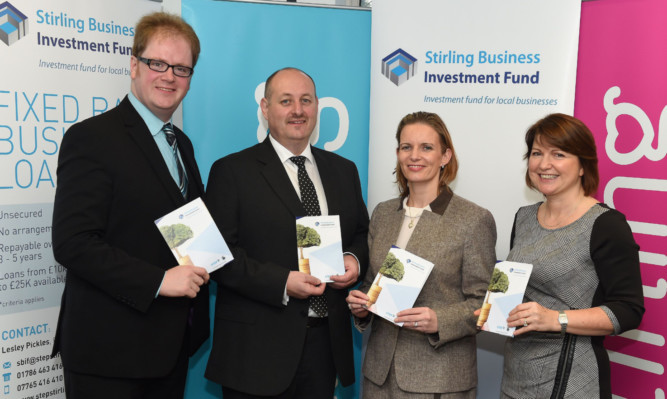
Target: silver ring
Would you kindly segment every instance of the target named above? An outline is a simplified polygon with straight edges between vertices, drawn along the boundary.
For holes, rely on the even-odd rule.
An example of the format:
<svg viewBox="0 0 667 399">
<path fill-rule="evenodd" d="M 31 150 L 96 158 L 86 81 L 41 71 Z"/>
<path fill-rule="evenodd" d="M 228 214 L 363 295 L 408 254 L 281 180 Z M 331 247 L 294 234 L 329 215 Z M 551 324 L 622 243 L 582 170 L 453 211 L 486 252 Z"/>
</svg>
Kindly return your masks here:
<svg viewBox="0 0 667 399">
<path fill-rule="evenodd" d="M 420 322 L 416 321 L 414 323 L 414 327 L 418 327 L 419 323 Z"/>
<path fill-rule="evenodd" d="M 348 304 L 348 307 L 351 311 L 352 309 L 352 305 L 350 304 Z"/>
<path fill-rule="evenodd" d="M 524 321 L 523 323 L 523 327 L 527 327 L 528 325 L 528 324 L 526 319 L 522 320 Z"/>
</svg>

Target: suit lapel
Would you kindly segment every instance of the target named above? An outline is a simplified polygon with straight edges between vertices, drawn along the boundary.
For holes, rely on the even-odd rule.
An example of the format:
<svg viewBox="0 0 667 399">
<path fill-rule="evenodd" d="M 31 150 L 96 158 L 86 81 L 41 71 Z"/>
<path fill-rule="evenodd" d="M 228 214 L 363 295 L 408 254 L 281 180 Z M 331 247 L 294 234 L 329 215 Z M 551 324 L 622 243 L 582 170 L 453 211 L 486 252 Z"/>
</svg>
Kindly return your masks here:
<svg viewBox="0 0 667 399">
<path fill-rule="evenodd" d="M 405 249 L 412 253 L 421 253 L 420 249 L 423 243 L 427 243 L 433 241 L 433 236 L 438 231 L 440 222 L 441 215 L 428 211 L 424 211 L 421 216 L 418 223 L 417 223 Z M 438 239 L 446 240 L 446 237 L 438 237 Z"/>
<path fill-rule="evenodd" d="M 147 161 L 150 165 L 157 178 L 176 205 L 180 205 L 184 204 L 184 200 L 176 184 L 170 174 L 166 164 L 152 136 L 141 118 L 129 101 L 127 97 L 118 105 L 126 128 L 125 131 L 144 154 Z"/>
<path fill-rule="evenodd" d="M 335 176 L 335 170 L 323 150 L 320 150 L 311 146 L 311 150 L 315 159 L 317 164 L 317 168 L 323 187 L 326 199 L 320 199 L 320 201 L 325 200 L 327 205 L 329 215 L 341 215 L 341 202 L 340 195 L 342 195 L 342 191 L 339 186 L 340 178 Z"/>
<path fill-rule="evenodd" d="M 257 146 L 258 151 L 257 160 L 261 164 L 260 171 L 267 183 L 291 213 L 295 216 L 304 216 L 306 213 L 298 196 L 289 178 L 285 169 L 268 138 Z"/>
<path fill-rule="evenodd" d="M 200 196 L 204 193 L 204 188 L 200 176 L 198 167 L 195 159 L 194 158 L 194 152 L 190 150 L 190 145 L 186 146 L 184 142 L 186 141 L 185 134 L 180 129 L 175 128 L 179 150 L 188 178 L 188 200 L 194 199 Z"/>
<path fill-rule="evenodd" d="M 397 239 L 404 220 L 404 209 L 400 206 L 396 211 L 388 215 L 388 219 L 386 223 L 382 223 L 382 230 L 386 237 L 388 237 L 389 247 L 396 244 Z"/>
<path fill-rule="evenodd" d="M 431 211 L 424 211 L 417 224 L 413 233 L 408 242 L 406 250 L 415 253 L 420 252 L 418 248 L 421 248 L 421 244 L 432 240 L 433 235 L 438 233 L 442 225 L 441 219 L 448 207 L 453 196 L 453 194 L 449 188 L 445 187 L 435 200 L 430 203 Z M 401 214 L 405 213 L 402 205 L 400 208 Z M 439 239 L 447 240 L 447 237 L 439 236 Z"/>
</svg>

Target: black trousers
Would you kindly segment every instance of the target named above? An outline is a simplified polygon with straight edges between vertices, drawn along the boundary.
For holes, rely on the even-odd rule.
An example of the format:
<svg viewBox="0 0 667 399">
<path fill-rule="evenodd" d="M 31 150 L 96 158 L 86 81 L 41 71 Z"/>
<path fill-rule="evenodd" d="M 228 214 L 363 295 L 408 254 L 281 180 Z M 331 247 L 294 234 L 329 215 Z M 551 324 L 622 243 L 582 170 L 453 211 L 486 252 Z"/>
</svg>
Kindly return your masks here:
<svg viewBox="0 0 667 399">
<path fill-rule="evenodd" d="M 222 387 L 223 399 L 332 399 L 334 394 L 336 374 L 333 358 L 328 321 L 324 319 L 308 328 L 302 356 L 295 377 L 286 391 L 274 396 L 256 396 Z M 256 382 L 261 385 L 261 380 Z"/>
<path fill-rule="evenodd" d="M 64 369 L 65 390 L 67 399 L 158 399 L 183 399 L 188 368 L 187 346 L 184 341 L 175 368 L 166 376 L 159 378 L 134 379 L 130 378 L 116 378 L 77 373 Z"/>
</svg>

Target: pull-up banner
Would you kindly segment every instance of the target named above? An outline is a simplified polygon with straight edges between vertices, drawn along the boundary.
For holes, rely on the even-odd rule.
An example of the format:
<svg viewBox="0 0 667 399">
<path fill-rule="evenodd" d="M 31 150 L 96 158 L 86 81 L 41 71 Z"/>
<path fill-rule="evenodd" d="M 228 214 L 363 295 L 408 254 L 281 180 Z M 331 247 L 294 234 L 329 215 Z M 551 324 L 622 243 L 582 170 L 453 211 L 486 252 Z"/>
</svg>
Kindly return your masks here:
<svg viewBox="0 0 667 399">
<path fill-rule="evenodd" d="M 190 91 L 183 104 L 184 131 L 191 137 L 204 183 L 214 161 L 228 154 L 242 150 L 265 140 L 269 123 L 264 119 L 259 105 L 264 93 L 265 81 L 274 71 L 287 66 L 300 68 L 309 74 L 314 80 L 319 101 L 318 122 L 311 137 L 311 143 L 318 148 L 333 152 L 355 162 L 359 172 L 363 192 L 366 192 L 368 156 L 369 61 L 371 13 L 367 10 L 307 6 L 300 3 L 182 0 L 182 17 L 193 26 L 201 41 L 202 49 Z M 191 359 L 185 398 L 208 399 L 220 398 L 220 386 L 203 378 L 210 347 L 210 341 Z M 358 398 L 359 388 L 357 384 L 347 387 L 337 386 L 335 396 L 339 399 Z M 354 333 L 356 370 L 358 374 L 361 354 L 361 334 Z"/>
<path fill-rule="evenodd" d="M 460 165 L 458 176 L 452 185 L 454 192 L 483 206 L 493 213 L 498 229 L 497 257 L 504 260 L 509 251 L 509 238 L 514 215 L 518 207 L 540 200 L 540 195 L 527 189 L 524 180 L 526 166 L 523 155 L 526 150 L 524 139 L 526 129 L 537 120 L 552 112 L 573 113 L 581 0 L 553 0 L 534 2 L 510 0 L 500 2 L 489 0 L 466 2 L 451 0 L 383 0 L 374 2 L 372 16 L 370 137 L 369 149 L 369 208 L 373 209 L 378 202 L 397 196 L 394 172 L 396 162 L 396 128 L 403 115 L 417 111 L 435 112 L 444 120 L 451 134 Z M 502 343 L 480 334 L 478 397 L 497 397 L 502 373 Z"/>
<path fill-rule="evenodd" d="M 55 262 L 51 247 L 51 227 L 58 152 L 63 135 L 71 125 L 114 107 L 130 89 L 129 65 L 135 24 L 142 15 L 160 9 L 160 4 L 146 0 L 120 0 L 112 2 L 81 0 L 61 0 L 43 1 L 11 0 L 0 4 L 0 163 L 0 398 L 65 398 L 60 358 L 50 359 L 62 291 L 66 276 L 64 268 Z"/>
<path fill-rule="evenodd" d="M 639 246 L 646 312 L 639 328 L 615 337 L 608 337 L 605 342 L 611 360 L 612 392 L 617 399 L 649 398 L 664 399 L 667 386 L 665 372 L 667 361 L 667 320 L 664 315 L 667 301 L 667 171 L 667 55 L 664 50 L 667 46 L 667 27 L 664 23 L 667 7 L 663 0 L 606 0 L 601 2 L 587 2 L 582 5 L 582 22 L 575 115 L 590 127 L 596 139 L 601 180 L 597 198 L 625 214 Z"/>
</svg>

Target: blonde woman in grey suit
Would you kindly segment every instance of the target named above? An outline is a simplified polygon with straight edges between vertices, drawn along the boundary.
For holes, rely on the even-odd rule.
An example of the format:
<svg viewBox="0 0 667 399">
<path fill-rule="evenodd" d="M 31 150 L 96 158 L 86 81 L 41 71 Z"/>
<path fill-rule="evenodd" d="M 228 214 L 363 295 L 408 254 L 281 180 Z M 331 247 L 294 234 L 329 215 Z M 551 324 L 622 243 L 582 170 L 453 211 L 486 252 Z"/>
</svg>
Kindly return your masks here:
<svg viewBox="0 0 667 399">
<path fill-rule="evenodd" d="M 435 113 L 417 112 L 405 116 L 399 124 L 396 136 L 398 144 L 396 174 L 401 197 L 378 204 L 373 213 L 369 228 L 370 267 L 360 288 L 349 293 L 347 302 L 359 330 L 371 329 L 363 366 L 363 398 L 427 398 L 432 399 L 475 398 L 477 381 L 476 368 L 476 320 L 472 312 L 481 306 L 495 260 L 496 229 L 494 219 L 489 211 L 454 194 L 448 185 L 456 176 L 458 165 L 450 135 L 443 121 Z M 366 308 L 367 292 L 392 244 L 434 263 L 434 267 L 415 303 L 415 307 L 399 312 L 395 321 L 405 323 L 400 327 L 370 313 Z"/>
</svg>

